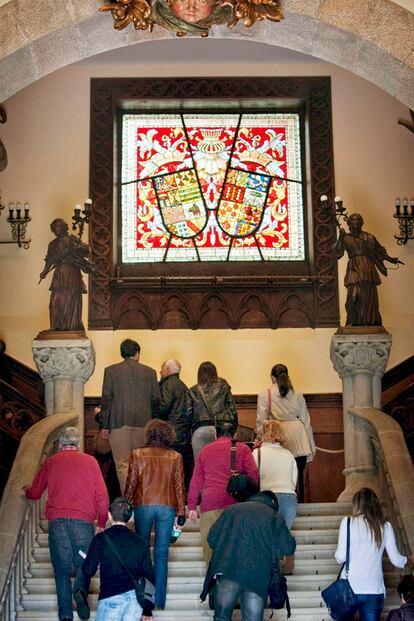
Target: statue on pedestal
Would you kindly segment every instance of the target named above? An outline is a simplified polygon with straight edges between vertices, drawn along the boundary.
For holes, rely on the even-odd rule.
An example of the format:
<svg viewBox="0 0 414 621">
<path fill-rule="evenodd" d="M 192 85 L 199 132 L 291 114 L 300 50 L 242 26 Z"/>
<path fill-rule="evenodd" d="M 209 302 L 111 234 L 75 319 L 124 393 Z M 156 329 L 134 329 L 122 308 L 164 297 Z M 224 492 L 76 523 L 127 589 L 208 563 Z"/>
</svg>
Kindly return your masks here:
<svg viewBox="0 0 414 621">
<path fill-rule="evenodd" d="M 379 309 L 379 305 L 377 287 L 381 282 L 378 271 L 387 276 L 387 270 L 384 261 L 396 264 L 400 262 L 398 258 L 389 256 L 385 248 L 379 244 L 375 236 L 362 230 L 364 221 L 360 214 L 354 213 L 347 218 L 349 234 L 340 226 L 339 236 L 335 246 L 337 257 L 341 258 L 346 251 L 349 259 L 345 276 L 344 283 L 347 290 L 347 297 L 345 306 L 347 314 L 346 325 L 359 326 L 382 326 L 382 320 Z"/>
<path fill-rule="evenodd" d="M 50 319 L 50 331 L 61 331 L 84 332 L 84 326 L 82 322 L 82 294 L 88 292 L 82 277 L 82 272 L 89 274 L 95 270 L 95 264 L 88 260 L 90 250 L 88 245 L 82 242 L 80 237 L 68 234 L 68 224 L 59 217 L 51 222 L 50 227 L 56 238 L 49 243 L 47 254 L 45 258 L 45 266 L 40 275 L 40 283 L 53 269 L 54 272 L 50 287 L 51 294 L 49 307 Z"/>
<path fill-rule="evenodd" d="M 354 213 L 348 216 L 340 198 L 335 198 L 336 209 L 335 214 L 327 210 L 328 199 L 325 195 L 320 198 L 322 204 L 326 209 L 329 216 L 334 218 L 339 230 L 339 236 L 334 248 L 338 259 L 342 257 L 347 253 L 349 259 L 345 276 L 344 283 L 347 290 L 347 297 L 345 306 L 347 315 L 346 320 L 346 326 L 382 326 L 382 319 L 380 314 L 377 287 L 381 282 L 379 272 L 387 277 L 387 269 L 384 260 L 394 264 L 403 264 L 398 258 L 389 256 L 386 250 L 371 233 L 362 230 L 364 220 L 360 214 Z M 347 223 L 349 232 L 345 231 L 341 224 L 341 217 Z"/>
</svg>

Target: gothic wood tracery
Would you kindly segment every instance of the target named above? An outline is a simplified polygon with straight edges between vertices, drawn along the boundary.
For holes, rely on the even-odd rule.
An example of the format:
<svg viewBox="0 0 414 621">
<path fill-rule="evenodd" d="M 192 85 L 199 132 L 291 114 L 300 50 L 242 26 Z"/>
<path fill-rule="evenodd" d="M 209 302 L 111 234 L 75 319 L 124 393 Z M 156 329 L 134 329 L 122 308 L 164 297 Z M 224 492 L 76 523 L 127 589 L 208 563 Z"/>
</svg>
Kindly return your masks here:
<svg viewBox="0 0 414 621">
<path fill-rule="evenodd" d="M 94 329 L 167 328 L 261 328 L 339 326 L 337 262 L 331 248 L 336 238 L 335 227 L 321 210 L 319 198 L 321 194 L 334 195 L 330 79 L 326 77 L 270 78 L 93 79 L 91 85 L 91 131 L 90 182 L 93 207 L 90 229 L 90 243 L 94 260 L 100 268 L 90 279 L 89 294 L 89 327 Z M 262 264 L 243 262 L 236 265 L 200 264 L 173 266 L 169 264 L 132 266 L 121 263 L 119 239 L 115 236 L 120 224 L 114 189 L 116 165 L 117 113 L 124 106 L 132 107 L 136 101 L 184 100 L 189 98 L 206 100 L 223 98 L 280 100 L 297 103 L 303 108 L 308 136 L 306 147 L 309 172 L 306 194 L 308 204 L 305 220 L 307 256 L 306 261 L 290 262 L 282 261 Z"/>
</svg>

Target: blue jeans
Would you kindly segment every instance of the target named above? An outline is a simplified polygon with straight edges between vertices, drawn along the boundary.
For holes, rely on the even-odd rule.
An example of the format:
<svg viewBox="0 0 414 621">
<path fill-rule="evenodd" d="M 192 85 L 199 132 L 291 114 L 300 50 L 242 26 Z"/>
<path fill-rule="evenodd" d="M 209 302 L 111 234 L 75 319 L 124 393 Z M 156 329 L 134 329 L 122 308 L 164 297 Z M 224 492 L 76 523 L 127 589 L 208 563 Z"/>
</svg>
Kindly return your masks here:
<svg viewBox="0 0 414 621">
<path fill-rule="evenodd" d="M 81 588 L 88 594 L 89 584 L 85 579 L 82 573 L 81 568 L 84 559 L 79 553 L 80 549 L 86 555 L 94 535 L 94 527 L 92 523 L 80 520 L 68 518 L 57 518 L 49 522 L 49 533 L 48 537 L 51 559 L 54 571 L 58 602 L 59 618 L 73 619 L 72 604 L 72 594 L 71 577 L 73 565 L 75 569 L 75 582 L 73 590 Z"/>
<path fill-rule="evenodd" d="M 231 621 L 233 610 L 239 597 L 240 602 L 241 614 L 242 621 L 263 621 L 265 602 L 259 595 L 242 587 L 237 583 L 222 577 L 218 577 L 214 593 L 214 621 Z"/>
<path fill-rule="evenodd" d="M 216 432 L 214 426 L 206 425 L 208 426 L 202 426 L 197 428 L 193 433 L 191 443 L 192 441 L 192 445 L 194 457 L 194 462 L 196 461 L 198 454 L 203 447 L 212 442 L 216 440 Z"/>
<path fill-rule="evenodd" d="M 359 617 L 360 621 L 380 621 L 381 614 L 384 606 L 384 594 L 355 594 L 358 602 Z"/>
<path fill-rule="evenodd" d="M 134 512 L 136 534 L 140 535 L 150 546 L 150 536 L 153 525 L 155 532 L 154 550 L 153 554 L 154 558 L 155 585 L 156 589 L 155 594 L 155 605 L 160 608 L 165 607 L 167 585 L 168 563 L 168 555 L 172 528 L 174 523 L 175 515 L 175 508 L 167 505 L 149 505 L 143 506 L 135 507 Z"/>
<path fill-rule="evenodd" d="M 130 591 L 103 599 L 99 601 L 95 619 L 95 621 L 136 621 L 140 619 L 142 615 L 142 607 L 138 604 L 134 590 L 130 590 Z"/>
<path fill-rule="evenodd" d="M 297 511 L 297 497 L 295 493 L 281 493 L 277 492 L 276 495 L 278 500 L 279 506 L 279 511 L 285 519 L 286 525 L 290 531 L 296 517 Z"/>
</svg>

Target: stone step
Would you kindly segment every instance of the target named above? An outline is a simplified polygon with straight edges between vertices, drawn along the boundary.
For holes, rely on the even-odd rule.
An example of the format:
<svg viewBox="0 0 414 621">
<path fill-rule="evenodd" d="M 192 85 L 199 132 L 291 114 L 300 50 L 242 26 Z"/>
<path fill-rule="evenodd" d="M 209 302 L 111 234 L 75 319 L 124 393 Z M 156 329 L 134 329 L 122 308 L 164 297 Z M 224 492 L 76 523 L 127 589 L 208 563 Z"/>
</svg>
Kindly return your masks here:
<svg viewBox="0 0 414 621">
<path fill-rule="evenodd" d="M 334 530 L 336 534 L 344 515 L 331 515 L 319 516 L 317 515 L 305 516 L 306 515 L 297 517 L 293 525 L 292 532 L 300 531 L 317 531 L 321 530 L 325 531 Z M 183 533 L 178 541 L 173 545 L 190 545 L 186 542 L 200 541 L 199 534 L 200 531 L 198 522 L 194 524 L 188 521 L 183 528 Z M 39 532 L 36 537 L 36 541 L 40 547 L 47 547 L 48 543 L 48 536 L 47 532 Z"/>
<path fill-rule="evenodd" d="M 304 517 L 314 517 L 318 519 L 324 516 L 332 518 L 342 519 L 344 516 L 352 514 L 352 503 L 340 503 L 332 502 L 330 503 L 298 503 L 297 519 Z M 199 522 L 194 523 L 187 520 L 183 530 L 188 531 L 199 531 Z M 48 532 L 48 522 L 43 515 L 39 522 L 39 532 Z"/>
<path fill-rule="evenodd" d="M 288 583 L 289 592 L 300 592 L 311 591 L 316 593 L 322 589 L 334 579 L 333 574 L 327 575 L 316 575 L 288 576 Z M 171 577 L 168 579 L 167 590 L 167 594 L 177 594 L 182 593 L 199 595 L 202 589 L 204 581 L 204 577 Z M 54 578 L 27 578 L 24 585 L 30 595 L 40 594 L 56 595 Z M 99 594 L 99 578 L 95 577 L 91 580 L 90 591 L 91 594 Z"/>
<path fill-rule="evenodd" d="M 182 616 L 185 611 L 208 611 L 208 606 L 207 602 L 201 602 L 197 594 L 168 594 L 167 599 L 165 613 L 178 613 Z M 307 614 L 313 614 L 321 612 L 327 613 L 324 603 L 319 593 L 289 592 L 290 601 L 292 610 L 292 617 L 296 617 L 296 610 L 300 609 L 307 612 Z M 22 597 L 22 607 L 27 611 L 34 612 L 55 613 L 57 610 L 57 605 L 56 598 L 49 595 L 39 594 L 24 594 Z M 98 599 L 96 594 L 89 595 L 89 603 L 92 610 L 96 610 Z M 387 609 L 399 606 L 398 597 L 392 597 L 387 600 Z M 161 612 L 162 611 L 157 611 L 157 615 Z"/>
<path fill-rule="evenodd" d="M 208 602 L 201 602 L 199 598 L 199 593 L 190 593 L 169 593 L 167 597 L 166 606 L 166 610 L 176 611 L 181 610 L 201 610 L 208 609 Z M 36 611 L 57 611 L 57 606 L 56 597 L 44 593 L 35 594 L 29 593 L 22 596 L 22 607 L 27 610 Z M 297 593 L 293 592 L 289 593 L 292 609 L 297 608 L 307 608 L 312 609 L 319 608 L 324 605 L 318 592 L 315 593 L 302 591 Z M 95 610 L 97 606 L 98 598 L 97 594 L 92 593 L 89 597 L 89 602 L 91 609 Z"/>
<path fill-rule="evenodd" d="M 326 515 L 333 516 L 335 515 L 343 517 L 346 515 L 352 515 L 352 503 L 338 503 L 334 502 L 332 503 L 299 503 L 297 512 L 298 516 L 310 516 L 314 515 L 321 516 Z"/>
<path fill-rule="evenodd" d="M 154 611 L 153 616 L 154 621 L 208 621 L 213 619 L 213 612 L 207 609 L 197 611 L 187 610 L 171 611 L 173 610 Z M 295 607 L 292 611 L 292 618 L 295 621 L 332 621 L 326 608 L 322 607 L 318 609 L 304 608 Z M 59 621 L 57 613 L 52 611 L 43 613 L 36 611 L 21 611 L 17 613 L 16 621 Z M 286 609 L 275 611 L 271 621 L 286 621 Z M 382 621 L 386 621 L 387 615 L 390 609 L 399 606 L 398 602 L 395 602 L 391 605 L 385 605 L 382 617 Z M 232 617 L 233 621 L 240 621 L 241 617 L 239 610 L 235 610 Z M 263 620 L 268 621 L 273 611 L 266 609 Z M 95 620 L 95 611 L 91 610 L 91 621 Z M 76 612 L 73 617 L 76 619 Z"/>
</svg>

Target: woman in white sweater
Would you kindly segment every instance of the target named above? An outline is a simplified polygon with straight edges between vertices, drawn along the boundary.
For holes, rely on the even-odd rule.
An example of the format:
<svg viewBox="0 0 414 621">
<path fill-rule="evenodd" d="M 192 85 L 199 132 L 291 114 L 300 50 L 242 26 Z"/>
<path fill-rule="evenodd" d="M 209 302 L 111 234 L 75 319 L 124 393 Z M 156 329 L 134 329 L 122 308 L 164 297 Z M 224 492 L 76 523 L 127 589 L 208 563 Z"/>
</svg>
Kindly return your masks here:
<svg viewBox="0 0 414 621">
<path fill-rule="evenodd" d="M 258 467 L 260 480 L 260 491 L 270 490 L 276 494 L 278 500 L 280 513 L 282 514 L 289 529 L 291 528 L 295 519 L 297 511 L 297 498 L 295 490 L 297 481 L 298 471 L 296 461 L 291 452 L 285 446 L 286 442 L 283 429 L 279 422 L 274 420 L 264 421 L 262 432 L 262 443 L 260 448 L 256 448 L 253 452 L 253 456 Z"/>
<path fill-rule="evenodd" d="M 349 572 L 348 579 L 357 598 L 360 621 L 379 621 L 384 604 L 385 590 L 382 567 L 382 556 L 385 548 L 391 562 L 395 567 L 402 568 L 406 565 L 407 561 L 412 562 L 412 557 L 408 559 L 400 554 L 397 548 L 395 536 L 392 526 L 385 519 L 380 502 L 374 491 L 369 488 L 362 488 L 353 496 L 353 514 L 350 525 L 350 539 Z M 347 517 L 341 521 L 337 550 L 335 556 L 338 563 L 344 563 L 346 559 Z M 345 577 L 345 566 L 342 571 L 341 577 Z"/>
</svg>

